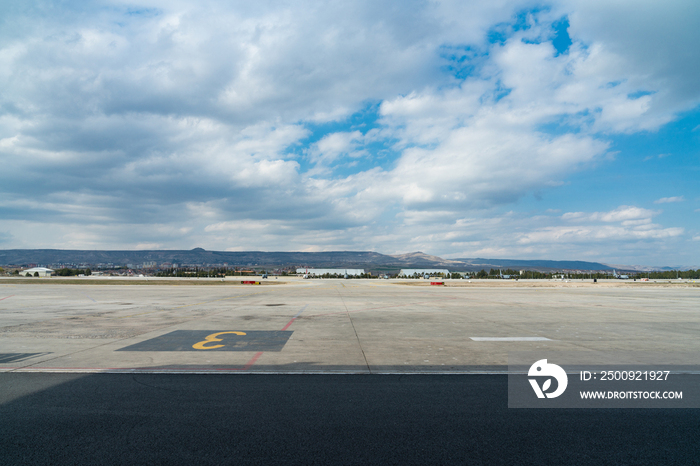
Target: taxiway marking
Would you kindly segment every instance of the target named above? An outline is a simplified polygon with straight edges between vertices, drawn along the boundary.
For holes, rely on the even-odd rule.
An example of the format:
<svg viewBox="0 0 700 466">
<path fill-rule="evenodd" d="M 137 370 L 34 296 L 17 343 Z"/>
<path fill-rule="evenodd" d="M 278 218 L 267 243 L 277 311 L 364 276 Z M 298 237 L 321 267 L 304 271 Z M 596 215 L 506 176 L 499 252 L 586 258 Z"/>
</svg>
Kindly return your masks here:
<svg viewBox="0 0 700 466">
<path fill-rule="evenodd" d="M 291 325 L 297 318 L 308 306 L 309 305 L 305 305 L 286 325 L 280 330 L 284 331 L 287 330 Z"/>
<path fill-rule="evenodd" d="M 227 334 L 246 335 L 246 332 L 234 331 L 225 331 L 223 332 L 215 333 L 207 336 L 204 341 L 201 341 L 191 346 L 195 349 L 206 350 L 224 347 L 225 345 L 204 346 L 210 343 L 223 340 L 217 337 L 223 334 Z"/>
<path fill-rule="evenodd" d="M 251 352 L 268 351 L 280 352 L 293 332 L 289 331 L 231 330 L 213 330 L 177 330 L 115 350 L 119 351 L 192 351 L 196 352 L 204 350 L 215 351 L 247 351 Z"/>
<path fill-rule="evenodd" d="M 257 352 L 251 359 L 244 367 L 239 370 L 245 371 L 249 370 L 261 356 L 262 356 L 263 352 Z M 282 331 L 286 331 L 297 318 L 308 306 L 308 305 L 304 305 L 300 311 L 282 328 Z"/>
</svg>

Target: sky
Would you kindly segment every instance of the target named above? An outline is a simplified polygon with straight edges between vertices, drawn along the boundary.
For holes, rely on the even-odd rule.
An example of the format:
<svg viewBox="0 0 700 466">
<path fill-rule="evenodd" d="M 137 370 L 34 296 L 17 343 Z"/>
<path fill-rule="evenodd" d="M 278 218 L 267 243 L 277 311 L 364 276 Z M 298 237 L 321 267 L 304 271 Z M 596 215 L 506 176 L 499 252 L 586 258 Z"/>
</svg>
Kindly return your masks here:
<svg viewBox="0 0 700 466">
<path fill-rule="evenodd" d="M 390 255 L 418 251 L 447 258 L 497 258 L 601 261 L 610 264 L 700 267 L 700 3 L 694 0 L 663 2 L 645 0 L 339 1 L 36 1 L 0 3 L 0 248 L 121 249 L 182 249 L 284 251 L 372 250 Z"/>
</svg>

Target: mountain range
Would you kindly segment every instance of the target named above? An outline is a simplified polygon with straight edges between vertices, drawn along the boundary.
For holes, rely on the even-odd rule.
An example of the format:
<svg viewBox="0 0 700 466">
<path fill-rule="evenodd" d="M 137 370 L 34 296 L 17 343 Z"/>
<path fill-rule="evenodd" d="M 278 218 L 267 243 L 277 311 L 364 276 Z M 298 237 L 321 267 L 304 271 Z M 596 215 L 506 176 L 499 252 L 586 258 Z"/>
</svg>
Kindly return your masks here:
<svg viewBox="0 0 700 466">
<path fill-rule="evenodd" d="M 395 255 L 387 255 L 369 251 L 291 252 L 233 251 L 208 251 L 200 248 L 189 250 L 126 250 L 122 251 L 102 250 L 19 249 L 0 250 L 0 265 L 21 265 L 36 264 L 46 266 L 64 264 L 112 265 L 118 266 L 130 264 L 137 265 L 148 262 L 203 266 L 210 265 L 282 267 L 322 267 L 327 268 L 338 267 L 375 269 L 396 268 L 444 268 L 454 271 L 477 271 L 482 269 L 501 268 L 537 270 L 543 271 L 560 270 L 612 270 L 611 266 L 599 262 L 470 258 L 447 259 L 418 252 Z M 634 268 L 616 266 L 621 270 L 637 270 Z"/>
</svg>

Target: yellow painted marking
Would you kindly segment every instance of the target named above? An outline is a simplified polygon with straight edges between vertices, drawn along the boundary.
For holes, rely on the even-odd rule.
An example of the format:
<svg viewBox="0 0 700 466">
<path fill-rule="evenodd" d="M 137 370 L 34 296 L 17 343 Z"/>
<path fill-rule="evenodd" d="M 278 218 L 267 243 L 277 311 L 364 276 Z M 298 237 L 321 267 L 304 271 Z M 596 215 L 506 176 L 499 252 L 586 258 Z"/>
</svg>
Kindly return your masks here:
<svg viewBox="0 0 700 466">
<path fill-rule="evenodd" d="M 221 332 L 209 335 L 205 339 L 205 340 L 197 343 L 192 346 L 194 349 L 205 350 L 220 348 L 226 345 L 204 346 L 210 343 L 218 341 L 222 341 L 222 339 L 216 337 L 220 335 L 227 334 L 246 335 L 246 332 L 234 331 L 224 331 L 226 332 Z"/>
</svg>

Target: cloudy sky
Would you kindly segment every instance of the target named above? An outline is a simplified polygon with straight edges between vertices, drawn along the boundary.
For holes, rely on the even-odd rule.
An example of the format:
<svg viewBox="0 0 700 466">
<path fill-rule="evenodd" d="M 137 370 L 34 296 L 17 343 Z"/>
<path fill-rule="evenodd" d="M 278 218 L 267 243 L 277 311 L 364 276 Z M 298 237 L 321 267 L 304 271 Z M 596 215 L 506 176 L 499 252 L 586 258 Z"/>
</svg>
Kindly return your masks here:
<svg viewBox="0 0 700 466">
<path fill-rule="evenodd" d="M 663 2 L 654 0 L 328 1 L 34 1 L 0 3 L 0 248 L 139 249 L 145 248 L 278 251 L 371 250 L 388 254 L 421 251 L 446 257 L 594 260 L 617 264 L 700 265 L 700 3 L 695 0 Z"/>
</svg>

